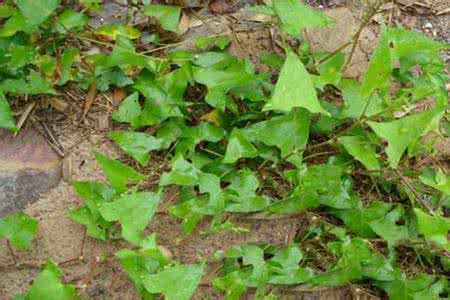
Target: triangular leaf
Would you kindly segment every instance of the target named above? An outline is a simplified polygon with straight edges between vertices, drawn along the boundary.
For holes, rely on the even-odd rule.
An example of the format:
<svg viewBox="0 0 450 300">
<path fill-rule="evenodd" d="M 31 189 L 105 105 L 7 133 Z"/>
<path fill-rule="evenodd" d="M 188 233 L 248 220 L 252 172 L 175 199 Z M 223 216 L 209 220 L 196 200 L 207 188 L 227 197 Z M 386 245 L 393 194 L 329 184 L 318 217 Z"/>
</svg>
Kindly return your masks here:
<svg viewBox="0 0 450 300">
<path fill-rule="evenodd" d="M 116 160 L 110 158 L 99 152 L 96 152 L 95 155 L 98 162 L 102 168 L 105 175 L 110 183 L 118 192 L 122 192 L 126 190 L 126 184 L 130 182 L 137 182 L 145 179 L 145 176 L 136 171 L 132 168 Z"/>
<path fill-rule="evenodd" d="M 283 116 L 274 117 L 269 120 L 257 123 L 248 130 L 256 129 L 256 139 L 269 146 L 277 146 L 281 151 L 281 156 L 283 157 L 287 155 L 292 151 L 305 147 L 309 137 L 310 115 L 306 110 L 300 109 L 295 109 L 288 114 Z"/>
<path fill-rule="evenodd" d="M 360 136 L 344 136 L 337 139 L 344 147 L 353 157 L 359 161 L 369 170 L 376 170 L 380 169 L 380 165 L 375 152 L 375 147 L 369 143 L 370 141 Z"/>
<path fill-rule="evenodd" d="M 322 113 L 326 115 L 330 115 L 320 104 L 312 81 L 304 66 L 297 55 L 293 51 L 288 51 L 286 60 L 279 75 L 279 78 L 272 97 L 268 103 L 264 107 L 263 111 L 273 110 L 277 110 L 285 112 L 289 112 L 295 107 L 302 107 L 307 109 L 313 113 Z"/>
<path fill-rule="evenodd" d="M 160 199 L 160 193 L 142 192 L 138 192 L 131 194 L 126 194 L 121 196 L 113 202 L 109 202 L 102 205 L 99 210 L 104 219 L 108 221 L 118 221 L 122 227 L 122 237 L 128 241 L 136 245 L 141 245 L 144 231 L 157 209 Z"/>
<path fill-rule="evenodd" d="M 229 164 L 236 162 L 239 158 L 251 158 L 256 157 L 258 153 L 256 148 L 251 144 L 245 136 L 240 129 L 236 128 L 231 132 L 229 139 L 225 155 L 223 162 Z"/>
<path fill-rule="evenodd" d="M 419 209 L 415 208 L 414 211 L 417 218 L 418 229 L 421 234 L 429 241 L 435 243 L 440 246 L 450 251 L 450 242 L 448 239 L 448 233 L 450 229 L 450 218 L 446 218 L 439 216 L 431 216 Z"/>
<path fill-rule="evenodd" d="M 177 32 L 179 17 L 180 19 L 181 8 L 176 6 L 163 5 L 155 4 L 145 5 L 144 10 L 145 15 L 157 18 L 160 23 L 162 28 L 168 31 Z"/>
<path fill-rule="evenodd" d="M 59 6 L 59 0 L 17 0 L 15 1 L 21 12 L 26 19 L 28 24 L 31 26 L 36 26 L 40 24 L 45 21 L 50 14 Z"/>
<path fill-rule="evenodd" d="M 19 249 L 27 249 L 31 247 L 31 243 L 34 236 L 37 230 L 38 221 L 34 219 L 23 213 L 19 213 L 1 218 L 0 219 L 0 238 L 7 238 L 11 243 L 15 247 Z"/>
<path fill-rule="evenodd" d="M 362 85 L 361 90 L 361 94 L 364 98 L 368 98 L 376 89 L 381 88 L 385 88 L 389 86 L 390 82 L 390 78 L 392 71 L 391 52 L 389 45 L 389 36 L 386 27 L 383 27 L 382 31 L 380 34 L 378 44 L 373 53 L 368 66 Z"/>
<path fill-rule="evenodd" d="M 275 12 L 280 19 L 282 29 L 289 34 L 297 38 L 300 37 L 301 33 L 305 28 L 324 27 L 335 22 L 334 20 L 321 12 L 310 7 L 310 6 L 303 4 L 299 1 L 295 0 L 274 0 L 272 1 Z"/>
<path fill-rule="evenodd" d="M 123 150 L 137 161 L 143 166 L 147 165 L 149 158 L 149 151 L 160 149 L 160 142 L 154 137 L 145 133 L 138 132 L 124 131 L 117 131 L 115 132 L 111 132 L 110 135 L 111 139 L 117 143 Z"/>
<path fill-rule="evenodd" d="M 164 270 L 156 274 L 148 276 L 144 284 L 147 291 L 153 294 L 160 293 L 164 295 L 166 300 L 189 300 L 195 291 L 202 277 L 204 270 L 204 264 L 197 264 L 195 265 L 176 265 L 172 267 L 164 269 Z M 177 287 L 173 285 L 176 283 L 183 283 L 183 286 Z"/>
<path fill-rule="evenodd" d="M 80 298 L 76 294 L 75 286 L 71 285 L 64 285 L 61 281 L 61 272 L 58 267 L 51 261 L 47 263 L 45 268 L 33 282 L 33 284 L 31 288 L 25 297 L 26 300 L 42 299 L 51 300 L 77 300 Z"/>
<path fill-rule="evenodd" d="M 381 123 L 370 121 L 366 122 L 374 131 L 379 136 L 388 141 L 388 147 L 386 148 L 386 152 L 390 166 L 394 168 L 397 167 L 403 153 L 411 144 L 417 141 L 426 133 L 432 129 L 431 126 L 438 117 L 440 117 L 440 112 L 436 113 L 435 111 L 426 111 L 424 112 L 404 117 L 401 119 L 389 122 Z"/>
</svg>

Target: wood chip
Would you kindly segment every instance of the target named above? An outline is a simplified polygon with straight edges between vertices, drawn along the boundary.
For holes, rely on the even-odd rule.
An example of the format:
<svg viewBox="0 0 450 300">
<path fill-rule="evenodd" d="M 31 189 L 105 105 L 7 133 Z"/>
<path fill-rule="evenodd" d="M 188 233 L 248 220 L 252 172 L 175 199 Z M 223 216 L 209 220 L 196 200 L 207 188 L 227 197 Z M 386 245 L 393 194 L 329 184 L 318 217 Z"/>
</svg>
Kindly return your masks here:
<svg viewBox="0 0 450 300">
<path fill-rule="evenodd" d="M 32 101 L 34 102 L 29 103 L 24 111 L 20 117 L 16 126 L 18 130 L 14 135 L 15 136 L 19 133 L 25 122 L 36 105 L 36 102 Z"/>
<path fill-rule="evenodd" d="M 441 11 L 436 14 L 438 16 L 450 13 L 450 7 L 448 8 L 447 8 Z"/>
</svg>

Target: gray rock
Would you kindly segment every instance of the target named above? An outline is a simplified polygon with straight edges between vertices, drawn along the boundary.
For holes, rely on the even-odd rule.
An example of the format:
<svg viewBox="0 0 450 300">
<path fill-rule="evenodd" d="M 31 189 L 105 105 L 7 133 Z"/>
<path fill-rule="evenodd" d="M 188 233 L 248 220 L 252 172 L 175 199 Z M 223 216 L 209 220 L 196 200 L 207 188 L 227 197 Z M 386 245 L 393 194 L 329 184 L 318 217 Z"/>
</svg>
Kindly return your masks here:
<svg viewBox="0 0 450 300">
<path fill-rule="evenodd" d="M 128 14 L 128 7 L 126 3 L 119 3 L 108 1 L 102 5 L 101 10 L 97 15 L 97 13 L 89 20 L 89 25 L 95 28 L 98 28 L 106 24 L 126 23 L 127 18 Z"/>
<path fill-rule="evenodd" d="M 0 131 L 0 216 L 14 213 L 21 210 L 38 199 L 41 193 L 48 191 L 58 183 L 61 177 L 61 162 L 59 157 L 49 145 L 46 140 L 39 132 L 34 129 L 24 129 L 18 136 L 14 137 L 13 134 L 3 130 Z"/>
</svg>

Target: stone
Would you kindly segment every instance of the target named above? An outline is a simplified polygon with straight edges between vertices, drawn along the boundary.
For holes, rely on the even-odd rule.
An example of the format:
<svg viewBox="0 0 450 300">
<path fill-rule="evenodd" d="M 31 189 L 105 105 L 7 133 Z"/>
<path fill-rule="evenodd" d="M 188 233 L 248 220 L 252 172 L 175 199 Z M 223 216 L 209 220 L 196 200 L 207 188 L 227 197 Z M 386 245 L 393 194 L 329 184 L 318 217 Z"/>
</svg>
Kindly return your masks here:
<svg viewBox="0 0 450 300">
<path fill-rule="evenodd" d="M 310 43 L 312 52 L 326 51 L 331 53 L 344 44 L 352 39 L 353 35 L 358 29 L 360 23 L 359 19 L 353 11 L 345 7 L 324 10 L 325 14 L 335 19 L 335 23 L 326 27 L 310 29 L 306 30 L 305 36 Z M 370 56 L 377 43 L 377 37 L 369 25 L 363 29 L 357 46 L 353 55 L 352 60 L 347 69 L 344 73 L 344 77 L 349 78 L 361 79 L 367 68 Z M 342 52 L 348 57 L 351 50 L 351 45 Z"/>
<path fill-rule="evenodd" d="M 61 177 L 61 162 L 60 158 L 57 154 L 49 145 L 44 137 L 35 129 L 23 129 L 15 138 L 12 133 L 2 130 L 0 132 L 0 217 L 9 214 L 17 212 L 23 209 L 29 204 L 34 202 L 39 199 L 40 194 L 48 191 L 58 183 Z"/>
<path fill-rule="evenodd" d="M 127 3 L 119 3 L 108 1 L 103 4 L 99 13 L 94 13 L 92 18 L 90 18 L 89 25 L 94 28 L 98 28 L 106 24 L 115 24 L 126 23 L 127 18 L 128 14 L 128 8 Z"/>
</svg>

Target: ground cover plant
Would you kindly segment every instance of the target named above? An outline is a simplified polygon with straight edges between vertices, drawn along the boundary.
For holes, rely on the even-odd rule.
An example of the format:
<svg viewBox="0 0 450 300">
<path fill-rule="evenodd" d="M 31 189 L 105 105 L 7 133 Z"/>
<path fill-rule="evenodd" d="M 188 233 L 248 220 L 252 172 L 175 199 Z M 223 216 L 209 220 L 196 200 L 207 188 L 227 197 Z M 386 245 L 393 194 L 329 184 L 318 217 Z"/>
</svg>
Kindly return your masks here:
<svg viewBox="0 0 450 300">
<path fill-rule="evenodd" d="M 284 55 L 267 54 L 260 59 L 271 71 L 260 73 L 249 60 L 240 59 L 226 52 L 229 40 L 221 36 L 194 37 L 196 50 L 172 49 L 171 43 L 160 46 L 168 51 L 152 53 L 141 50 L 140 29 L 122 24 L 107 24 L 95 30 L 89 29 L 87 12 L 98 9 L 97 1 L 80 1 L 79 7 L 64 7 L 56 0 L 14 0 L 0 4 L 0 14 L 3 24 L 0 30 L 0 127 L 18 131 L 8 100 L 15 97 L 63 93 L 67 84 L 75 84 L 86 90 L 106 91 L 115 86 L 124 87 L 129 94 L 111 116 L 121 129 L 110 132 L 110 137 L 134 163 L 128 164 L 96 151 L 96 159 L 106 178 L 106 182 L 78 181 L 72 185 L 85 206 L 67 209 L 67 217 L 85 226 L 89 237 L 101 240 L 124 239 L 131 245 L 114 254 L 143 299 L 190 299 L 206 275 L 208 263 L 219 263 L 219 268 L 208 284 L 224 292 L 226 299 L 237 299 L 250 290 L 254 299 L 279 299 L 282 287 L 303 284 L 314 286 L 352 284 L 362 284 L 390 299 L 441 299 L 449 296 L 447 277 L 450 266 L 449 218 L 450 186 L 448 166 L 434 159 L 433 136 L 448 134 L 448 103 L 446 67 L 439 54 L 450 45 L 435 41 L 419 33 L 383 23 L 365 75 L 361 81 L 343 78 L 343 72 L 349 65 L 359 34 L 332 53 L 311 53 L 302 33 L 304 29 L 328 26 L 334 22 L 332 18 L 296 0 L 273 0 L 247 9 L 251 12 L 271 16 L 281 38 Z M 283 248 L 267 244 L 246 244 L 233 247 L 207 260 L 201 257 L 196 264 L 182 264 L 169 257 L 158 244 L 158 238 L 148 226 L 160 204 L 163 193 L 170 188 L 176 188 L 176 196 L 168 210 L 182 224 L 185 234 L 192 234 L 199 222 L 210 221 L 208 235 L 223 231 L 242 231 L 228 217 L 234 214 L 256 214 L 269 217 L 280 214 L 305 214 L 311 222 L 305 234 L 296 236 Z M 76 287 L 62 284 L 60 268 L 50 260 L 26 294 L 18 295 L 17 299 L 78 299 Z M 28 249 L 39 223 L 20 212 L 0 219 L 0 238 L 6 239 L 10 247 Z M 177 31 L 181 7 L 146 3 L 141 10 L 159 25 L 151 39 L 158 44 L 158 36 Z M 361 28 L 377 13 L 384 1 L 367 2 Z M 155 179 L 146 168 L 156 156 L 165 171 Z M 102 52 L 88 53 L 77 47 L 84 40 L 101 45 Z M 347 57 L 341 52 L 347 48 L 353 49 Z M 183 289 L 173 284 L 183 281 Z"/>
</svg>

